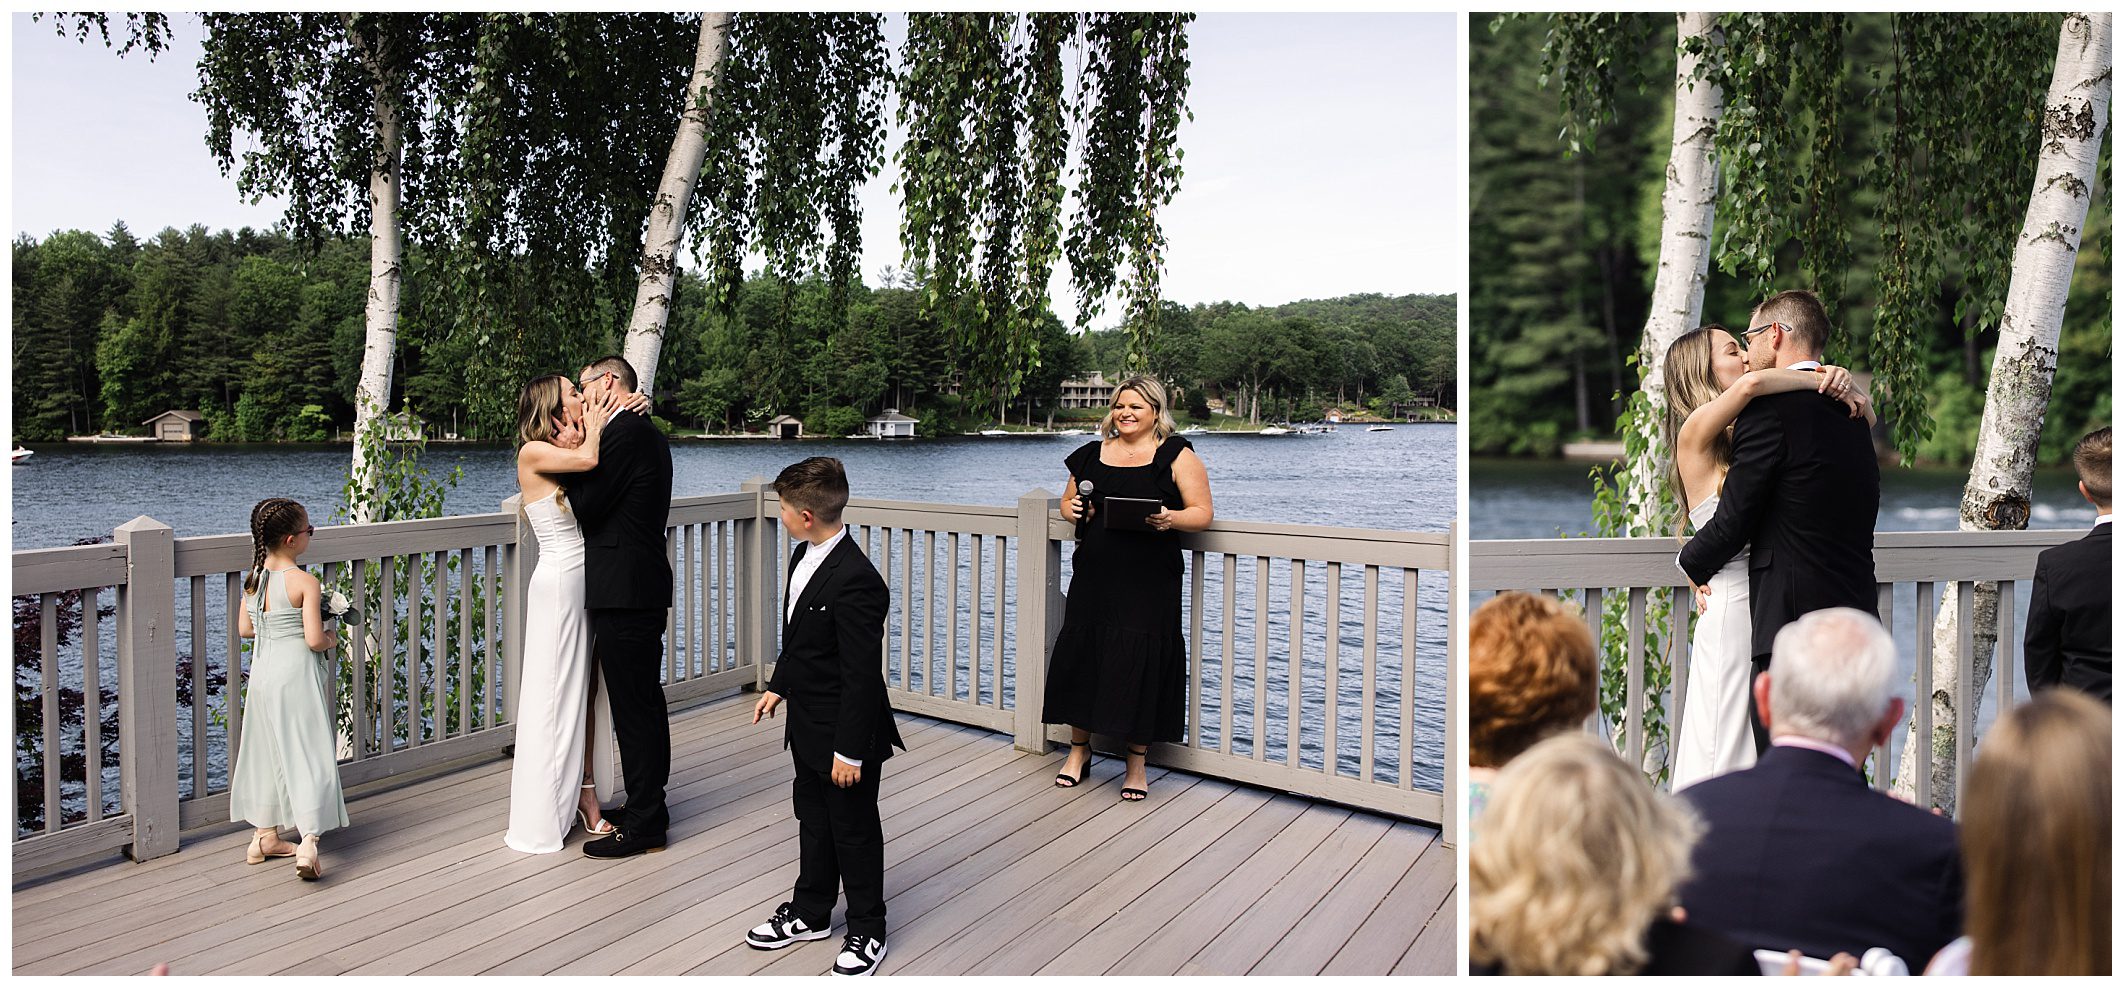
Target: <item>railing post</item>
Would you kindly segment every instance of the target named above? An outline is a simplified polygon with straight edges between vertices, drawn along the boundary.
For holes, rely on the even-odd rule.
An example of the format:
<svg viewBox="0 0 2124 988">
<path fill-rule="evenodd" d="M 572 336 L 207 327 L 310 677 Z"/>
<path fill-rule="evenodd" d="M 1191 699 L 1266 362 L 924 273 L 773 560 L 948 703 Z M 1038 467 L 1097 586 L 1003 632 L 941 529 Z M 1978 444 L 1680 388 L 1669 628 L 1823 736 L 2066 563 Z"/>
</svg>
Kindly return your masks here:
<svg viewBox="0 0 2124 988">
<path fill-rule="evenodd" d="M 777 557 L 770 542 L 774 529 L 766 518 L 764 494 L 769 485 L 763 477 L 755 476 L 741 484 L 741 491 L 753 497 L 753 513 L 750 519 L 737 519 L 737 569 L 733 579 L 738 589 L 737 631 L 741 662 L 748 658 L 755 666 L 755 690 L 764 690 L 767 677 L 766 666 L 776 654 L 775 641 L 776 629 L 772 588 L 775 577 L 769 562 Z"/>
<path fill-rule="evenodd" d="M 1043 755 L 1048 749 L 1043 713 L 1046 660 L 1061 625 L 1060 546 L 1049 538 L 1049 522 L 1060 500 L 1043 489 L 1034 489 L 1019 498 L 1016 537 L 1018 544 L 1016 659 L 1014 664 L 1015 748 Z"/>
<path fill-rule="evenodd" d="M 1448 848 L 1457 848 L 1460 813 L 1467 808 L 1461 803 L 1459 735 L 1462 671 L 1466 668 L 1463 642 L 1460 635 L 1461 616 L 1468 606 L 1467 584 L 1464 578 L 1468 565 L 1467 546 L 1460 523 L 1456 520 L 1449 524 L 1450 552 L 1448 560 L 1448 598 L 1444 669 L 1445 673 L 1443 710 L 1445 722 L 1443 732 L 1441 843 Z M 1415 644 L 1413 640 L 1404 645 L 1410 658 L 1402 687 L 1406 691 L 1414 689 Z M 1404 594 L 1404 606 L 1413 609 L 1418 606 L 1413 594 Z M 1413 753 L 1414 724 L 1404 724 L 1403 729 L 1411 739 L 1410 749 Z"/>
<path fill-rule="evenodd" d="M 179 748 L 176 719 L 174 541 L 171 527 L 143 515 L 115 529 L 113 541 L 128 548 L 127 582 L 117 588 L 118 654 L 121 783 L 124 803 L 133 820 L 133 841 L 127 853 L 138 862 L 177 852 L 179 825 Z M 52 770 L 56 771 L 58 753 L 52 752 Z"/>
<path fill-rule="evenodd" d="M 519 692 L 517 688 L 522 670 L 526 617 L 526 597 L 528 581 L 536 566 L 539 554 L 537 537 L 521 509 L 521 494 L 504 499 L 500 509 L 513 517 L 516 531 L 514 545 L 506 549 L 507 561 L 505 568 L 507 575 L 503 601 L 503 666 L 501 687 L 506 691 L 503 696 L 503 709 L 506 722 L 513 725 L 518 721 Z M 383 659 L 387 664 L 393 658 L 387 654 Z"/>
</svg>

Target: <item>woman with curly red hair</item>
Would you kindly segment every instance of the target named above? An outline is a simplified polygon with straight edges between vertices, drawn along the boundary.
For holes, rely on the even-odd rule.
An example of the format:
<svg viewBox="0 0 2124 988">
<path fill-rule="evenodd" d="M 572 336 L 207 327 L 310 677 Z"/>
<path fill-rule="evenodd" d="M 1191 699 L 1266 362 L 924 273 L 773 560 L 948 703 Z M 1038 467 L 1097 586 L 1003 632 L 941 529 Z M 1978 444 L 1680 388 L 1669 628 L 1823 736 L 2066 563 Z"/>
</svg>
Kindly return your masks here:
<svg viewBox="0 0 2124 988">
<path fill-rule="evenodd" d="M 1498 769 L 1545 737 L 1583 725 L 1597 708 L 1598 661 L 1591 632 L 1578 611 L 1550 597 L 1506 591 L 1477 609 L 1469 625 L 1469 721 L 1467 781 L 1471 819 L 1480 814 Z"/>
</svg>

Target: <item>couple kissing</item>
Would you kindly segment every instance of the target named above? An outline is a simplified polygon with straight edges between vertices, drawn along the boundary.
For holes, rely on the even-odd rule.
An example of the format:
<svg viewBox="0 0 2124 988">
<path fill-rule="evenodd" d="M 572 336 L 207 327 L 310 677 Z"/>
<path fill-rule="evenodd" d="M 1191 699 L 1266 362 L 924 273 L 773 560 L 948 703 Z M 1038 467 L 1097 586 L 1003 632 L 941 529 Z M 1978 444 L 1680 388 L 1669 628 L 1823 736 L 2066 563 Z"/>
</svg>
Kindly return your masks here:
<svg viewBox="0 0 2124 988">
<path fill-rule="evenodd" d="M 595 838 L 583 845 L 586 856 L 615 859 L 662 848 L 669 818 L 664 799 L 670 764 L 669 722 L 661 682 L 665 617 L 674 584 L 663 547 L 673 485 L 669 441 L 650 421 L 634 368 L 616 354 L 589 362 L 575 379 L 549 374 L 528 382 L 519 398 L 517 470 L 523 514 L 536 536 L 538 559 L 526 587 L 523 662 L 518 681 L 515 746 L 507 846 L 528 853 L 556 852 L 577 823 Z M 623 793 L 625 802 L 608 818 L 602 810 Z M 620 771 L 613 770 L 615 739 Z"/>
<path fill-rule="evenodd" d="M 1789 290 L 1772 295 L 1752 312 L 1747 329 L 1736 333 L 1712 324 L 1683 335 L 1669 349 L 1663 362 L 1667 393 L 1666 436 L 1674 459 L 1669 481 L 1695 532 L 1676 560 L 1696 590 L 1700 614 L 1691 639 L 1689 678 L 1674 760 L 1673 788 L 1750 766 L 1771 741 L 1750 695 L 1757 676 L 1767 669 L 1776 632 L 1808 612 L 1839 606 L 1877 614 L 1872 544 L 1880 497 L 1879 469 L 1871 438 L 1872 404 L 1848 371 L 1821 363 L 1832 329 L 1820 301 L 1809 291 Z"/>
</svg>

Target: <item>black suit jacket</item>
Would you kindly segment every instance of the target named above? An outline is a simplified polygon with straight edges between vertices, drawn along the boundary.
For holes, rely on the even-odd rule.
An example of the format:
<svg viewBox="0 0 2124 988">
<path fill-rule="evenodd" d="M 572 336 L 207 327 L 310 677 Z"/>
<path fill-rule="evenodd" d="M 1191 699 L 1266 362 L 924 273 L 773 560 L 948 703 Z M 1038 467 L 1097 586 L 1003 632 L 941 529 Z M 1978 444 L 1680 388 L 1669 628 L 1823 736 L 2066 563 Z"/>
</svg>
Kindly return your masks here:
<svg viewBox="0 0 2124 988">
<path fill-rule="evenodd" d="M 1879 469 L 1865 421 L 1848 417 L 1846 406 L 1811 391 L 1755 397 L 1736 420 L 1732 461 L 1715 515 L 1682 549 L 1680 563 L 1693 581 L 1702 586 L 1727 562 L 1748 546 L 1754 655 L 1768 654 L 1777 631 L 1806 612 L 1841 606 L 1877 613 L 1872 544 L 1880 496 Z"/>
<path fill-rule="evenodd" d="M 2102 523 L 2081 539 L 2048 549 L 2039 555 L 2031 590 L 2024 643 L 2027 684 L 2030 691 L 2062 685 L 2073 687 L 2107 702 L 2111 700 L 2110 661 L 2112 600 L 2110 524 Z"/>
<path fill-rule="evenodd" d="M 811 576 L 784 627 L 781 651 L 768 689 L 787 701 L 785 747 L 794 748 L 798 760 L 816 772 L 829 772 L 836 752 L 872 765 L 889 757 L 893 746 L 905 747 L 894 722 L 880 665 L 889 591 L 874 567 L 852 539 L 844 537 Z M 802 542 L 791 556 L 791 572 L 812 546 Z"/>
<path fill-rule="evenodd" d="M 607 423 L 600 439 L 599 466 L 572 479 L 567 496 L 585 534 L 585 607 L 656 609 L 671 607 L 673 579 L 665 548 L 672 489 L 672 463 L 667 439 L 652 423 L 640 416 L 622 409 Z"/>
<path fill-rule="evenodd" d="M 1962 930 L 1963 884 L 1955 827 L 1952 821 L 1868 788 L 1861 774 L 1832 755 L 1800 748 L 1771 747 L 1752 768 L 1703 781 L 1680 792 L 1708 825 L 1692 856 L 1693 875 L 1680 894 L 1690 924 L 1715 929 L 1754 948 L 1799 949 L 1811 957 L 1827 958 L 1842 950 L 1861 957 L 1869 947 L 1885 946 L 1918 970 Z"/>
</svg>

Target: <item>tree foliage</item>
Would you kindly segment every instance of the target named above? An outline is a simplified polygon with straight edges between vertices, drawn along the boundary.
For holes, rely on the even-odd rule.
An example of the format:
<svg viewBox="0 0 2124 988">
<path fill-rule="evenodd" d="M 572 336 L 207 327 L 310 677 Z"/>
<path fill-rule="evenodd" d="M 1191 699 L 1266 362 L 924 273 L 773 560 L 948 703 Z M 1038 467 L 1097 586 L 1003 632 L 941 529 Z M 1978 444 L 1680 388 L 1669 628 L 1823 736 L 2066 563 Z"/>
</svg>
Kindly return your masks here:
<svg viewBox="0 0 2124 988">
<path fill-rule="evenodd" d="M 2054 55 L 2058 15 L 1780 14 L 1723 14 L 1703 81 L 1722 86 L 1727 106 L 1715 137 L 1722 177 L 1704 320 L 1736 326 L 1769 290 L 1803 286 L 1822 294 L 1837 329 L 1828 358 L 1872 375 L 1892 441 L 1908 457 L 1967 459 L 1975 431 L 1927 413 L 1943 374 L 1976 394 L 1982 389 L 2031 174 L 2037 119 Z M 1571 435 L 1610 433 L 1632 382 L 1612 385 L 1602 377 L 1634 350 L 1657 257 L 1658 199 L 1671 115 L 1649 66 L 1672 65 L 1673 32 L 1659 15 L 1552 15 L 1499 18 L 1473 38 L 1471 275 L 1473 446 L 1477 451 L 1547 453 Z M 2090 288 L 2069 302 L 2059 375 L 2091 397 L 2108 393 L 2107 353 L 2074 343 L 2106 331 L 2109 204 L 2098 189 L 2078 270 Z M 2046 424 L 2044 450 L 2057 452 L 2088 423 L 2076 413 Z M 1544 52 L 1538 72 L 1521 53 L 1537 46 Z"/>
</svg>

